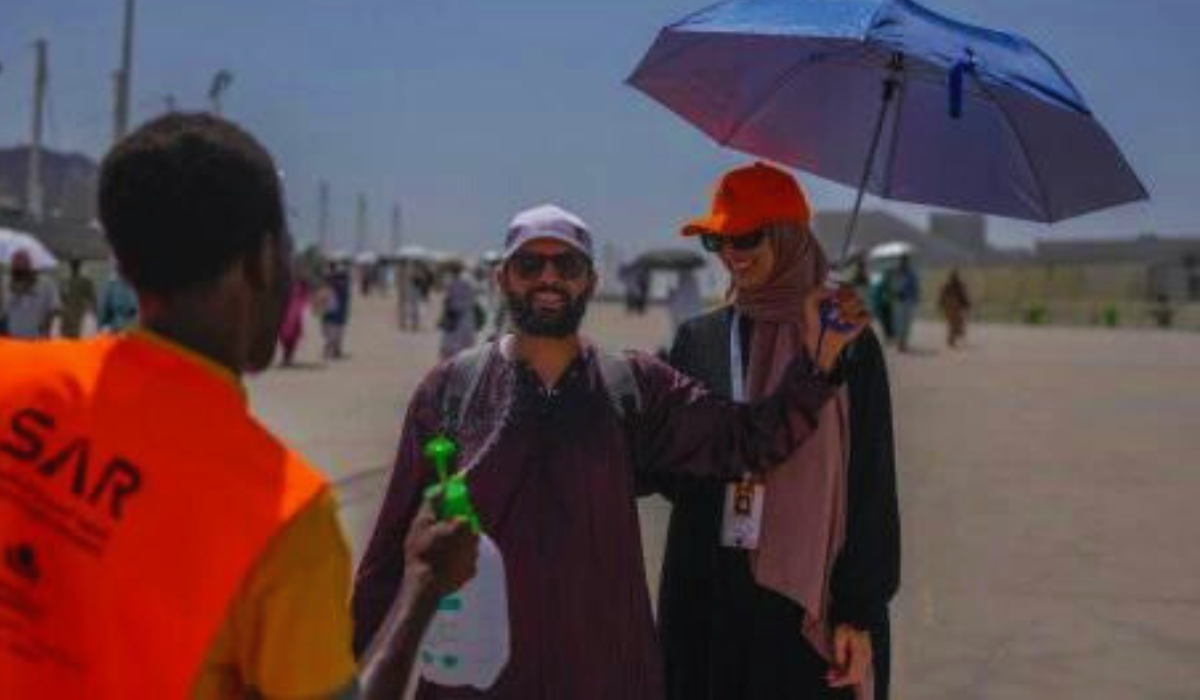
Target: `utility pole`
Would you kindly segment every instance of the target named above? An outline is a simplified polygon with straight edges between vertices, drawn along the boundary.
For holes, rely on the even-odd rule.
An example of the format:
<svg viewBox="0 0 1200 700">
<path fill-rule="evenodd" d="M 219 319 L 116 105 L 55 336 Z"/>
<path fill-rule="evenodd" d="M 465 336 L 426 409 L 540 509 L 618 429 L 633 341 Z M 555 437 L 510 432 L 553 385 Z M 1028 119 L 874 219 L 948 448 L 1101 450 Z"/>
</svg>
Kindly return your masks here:
<svg viewBox="0 0 1200 700">
<path fill-rule="evenodd" d="M 45 97 L 48 79 L 48 45 L 46 40 L 40 39 L 35 42 L 36 60 L 34 83 L 34 103 L 31 141 L 30 141 L 25 210 L 34 222 L 40 222 L 44 215 L 44 195 L 42 185 L 41 157 L 42 153 Z"/>
<path fill-rule="evenodd" d="M 368 236 L 368 205 L 367 198 L 365 193 L 359 193 L 357 201 L 356 230 L 355 253 L 360 253 L 367 250 Z"/>
<path fill-rule="evenodd" d="M 330 217 L 330 190 L 329 183 L 324 180 L 319 183 L 318 206 L 318 241 L 319 249 L 324 253 L 329 253 Z"/>
<path fill-rule="evenodd" d="M 401 204 L 395 203 L 392 210 L 391 231 L 391 241 L 390 239 L 391 248 L 390 253 L 395 254 L 403 244 L 402 215 Z"/>
<path fill-rule="evenodd" d="M 114 142 L 118 141 L 123 138 L 128 131 L 131 96 L 132 63 L 133 59 L 133 44 L 135 21 L 135 0 L 125 0 L 125 8 L 121 55 L 121 66 L 115 74 L 114 125 Z"/>
</svg>

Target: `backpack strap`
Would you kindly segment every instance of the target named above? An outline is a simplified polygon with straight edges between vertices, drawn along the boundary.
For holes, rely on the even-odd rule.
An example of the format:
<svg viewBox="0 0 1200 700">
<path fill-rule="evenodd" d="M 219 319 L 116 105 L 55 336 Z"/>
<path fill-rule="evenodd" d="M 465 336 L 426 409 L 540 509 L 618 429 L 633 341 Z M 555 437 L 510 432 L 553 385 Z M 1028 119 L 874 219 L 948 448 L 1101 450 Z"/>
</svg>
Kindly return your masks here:
<svg viewBox="0 0 1200 700">
<path fill-rule="evenodd" d="M 631 415 L 636 416 L 642 411 L 642 397 L 628 357 L 625 353 L 617 354 L 599 350 L 598 355 L 599 368 L 609 400 L 617 414 L 623 420 Z"/>
<path fill-rule="evenodd" d="M 464 410 L 469 404 L 477 390 L 484 369 L 495 343 L 486 343 L 461 352 L 450 361 L 449 377 L 442 396 L 442 431 L 445 436 L 453 438 L 457 433 Z"/>
</svg>

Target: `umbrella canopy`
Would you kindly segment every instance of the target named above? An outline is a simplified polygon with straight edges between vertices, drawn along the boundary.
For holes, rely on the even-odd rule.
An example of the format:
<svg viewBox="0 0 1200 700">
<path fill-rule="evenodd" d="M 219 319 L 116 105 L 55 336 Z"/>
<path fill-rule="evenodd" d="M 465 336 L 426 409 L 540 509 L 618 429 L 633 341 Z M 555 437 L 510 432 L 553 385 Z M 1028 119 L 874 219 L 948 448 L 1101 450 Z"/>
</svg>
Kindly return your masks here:
<svg viewBox="0 0 1200 700">
<path fill-rule="evenodd" d="M 911 256 L 915 251 L 914 246 L 904 241 L 893 241 L 875 247 L 870 250 L 868 257 L 871 260 L 880 260 L 900 258 Z"/>
<path fill-rule="evenodd" d="M 43 244 L 31 235 L 10 229 L 0 228 L 0 266 L 7 267 L 15 253 L 20 250 L 26 250 L 30 256 L 34 268 L 38 270 L 52 270 L 56 268 L 58 263 L 57 259 L 47 250 Z"/>
<path fill-rule="evenodd" d="M 704 256 L 693 250 L 677 248 L 646 251 L 640 255 L 631 263 L 631 267 L 649 270 L 689 270 L 704 267 L 706 263 Z"/>
<path fill-rule="evenodd" d="M 628 81 L 724 145 L 790 165 L 885 198 L 1044 222 L 1052 222 L 1147 197 L 1145 188 L 1074 86 L 1046 54 L 1024 38 L 956 22 L 908 0 L 731 0 L 700 11 L 664 29 Z"/>
<path fill-rule="evenodd" d="M 376 253 L 369 251 L 363 251 L 355 255 L 354 262 L 359 265 L 373 265 L 379 262 L 379 257 Z"/>
</svg>

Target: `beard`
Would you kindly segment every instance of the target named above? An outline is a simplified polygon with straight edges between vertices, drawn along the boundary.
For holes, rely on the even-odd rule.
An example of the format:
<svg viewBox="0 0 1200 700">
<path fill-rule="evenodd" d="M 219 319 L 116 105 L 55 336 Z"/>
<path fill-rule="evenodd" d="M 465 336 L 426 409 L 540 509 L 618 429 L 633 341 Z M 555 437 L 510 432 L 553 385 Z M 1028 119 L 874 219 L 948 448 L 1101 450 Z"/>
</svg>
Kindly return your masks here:
<svg viewBox="0 0 1200 700">
<path fill-rule="evenodd" d="M 573 299 L 566 290 L 549 285 L 543 285 L 530 289 L 524 296 L 505 291 L 506 304 L 510 313 L 511 322 L 520 332 L 530 336 L 554 338 L 564 338 L 575 335 L 581 326 L 590 298 L 590 292 L 586 292 Z M 540 293 L 551 293 L 559 295 L 563 301 L 562 307 L 553 310 L 538 309 L 533 298 Z"/>
</svg>

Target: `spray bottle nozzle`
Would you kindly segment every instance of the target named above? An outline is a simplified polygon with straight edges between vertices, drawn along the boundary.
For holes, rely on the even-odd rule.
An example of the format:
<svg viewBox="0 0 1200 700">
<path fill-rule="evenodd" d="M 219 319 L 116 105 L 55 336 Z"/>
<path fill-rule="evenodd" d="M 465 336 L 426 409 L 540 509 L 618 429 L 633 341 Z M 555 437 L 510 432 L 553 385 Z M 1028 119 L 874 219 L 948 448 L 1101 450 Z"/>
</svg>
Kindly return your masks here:
<svg viewBox="0 0 1200 700">
<path fill-rule="evenodd" d="M 444 436 L 439 436 L 429 440 L 424 449 L 424 455 L 433 462 L 440 482 L 446 482 L 450 475 L 453 463 L 459 449 L 454 441 Z"/>
<path fill-rule="evenodd" d="M 459 449 L 454 441 L 444 436 L 438 436 L 428 442 L 424 450 L 425 456 L 432 461 L 438 476 L 438 482 L 425 490 L 425 497 L 438 504 L 438 517 L 444 520 L 454 518 L 466 521 L 475 533 L 479 533 L 481 529 L 478 515 L 471 503 L 464 473 L 453 471 L 453 463 Z"/>
</svg>

